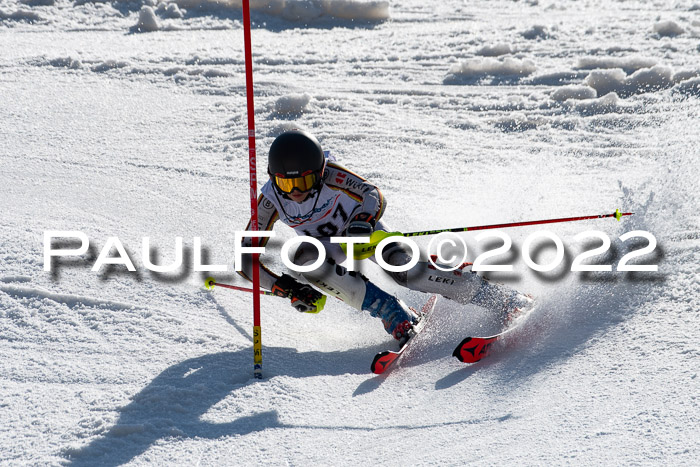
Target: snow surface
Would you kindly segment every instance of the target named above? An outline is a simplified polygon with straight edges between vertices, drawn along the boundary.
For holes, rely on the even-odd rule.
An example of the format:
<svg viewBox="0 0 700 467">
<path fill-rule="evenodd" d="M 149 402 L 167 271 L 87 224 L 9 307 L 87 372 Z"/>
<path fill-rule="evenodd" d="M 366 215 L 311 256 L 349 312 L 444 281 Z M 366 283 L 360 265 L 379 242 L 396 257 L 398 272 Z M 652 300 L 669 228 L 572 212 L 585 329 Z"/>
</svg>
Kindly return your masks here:
<svg viewBox="0 0 700 467">
<path fill-rule="evenodd" d="M 491 273 L 491 277 L 539 297 L 539 310 L 513 340 L 486 361 L 467 367 L 449 355 L 463 336 L 493 333 L 495 326 L 483 310 L 440 301 L 433 322 L 396 370 L 380 378 L 368 374 L 372 356 L 392 343 L 377 320 L 335 301 L 318 315 L 297 314 L 285 301 L 262 296 L 264 381 L 252 380 L 252 302 L 249 294 L 201 288 L 205 274 L 193 271 L 194 237 L 201 237 L 207 263 L 231 265 L 233 232 L 244 227 L 249 210 L 245 86 L 240 2 L 207 0 L 137 1 L 0 0 L 0 395 L 0 465 L 373 465 L 551 465 L 698 465 L 700 327 L 700 194 L 700 19 L 697 1 L 398 1 L 256 0 L 252 3 L 257 137 L 262 182 L 266 149 L 278 132 L 295 127 L 310 129 L 341 162 L 380 185 L 390 204 L 384 219 L 398 230 L 406 231 L 613 212 L 616 208 L 636 212 L 631 218 L 549 225 L 567 246 L 564 264 L 550 273 L 534 273 L 519 256 L 525 238 L 540 227 L 510 229 L 514 249 L 500 259 L 515 263 L 515 273 Z M 655 251 L 639 260 L 658 265 L 659 272 L 571 273 L 572 258 L 600 243 L 574 241 L 574 235 L 593 228 L 610 236 L 614 249 L 594 261 L 617 265 L 622 254 L 645 243 L 617 239 L 624 232 L 647 230 L 659 240 Z M 55 261 L 53 273 L 43 271 L 43 237 L 46 230 L 82 230 L 91 240 L 87 255 Z M 141 240 L 148 235 L 157 264 L 170 264 L 176 237 L 183 237 L 185 266 L 173 273 L 151 273 L 143 267 Z M 112 265 L 90 271 L 101 250 L 113 235 L 121 239 L 138 271 Z M 427 297 L 394 287 L 373 265 L 363 272 L 417 307 Z M 271 267 L 281 271 L 275 248 L 294 234 L 281 226 L 267 256 Z M 471 259 L 490 245 L 466 233 Z M 534 253 L 540 263 L 554 256 L 551 248 L 541 244 Z M 246 285 L 231 272 L 215 274 L 219 281 Z"/>
</svg>

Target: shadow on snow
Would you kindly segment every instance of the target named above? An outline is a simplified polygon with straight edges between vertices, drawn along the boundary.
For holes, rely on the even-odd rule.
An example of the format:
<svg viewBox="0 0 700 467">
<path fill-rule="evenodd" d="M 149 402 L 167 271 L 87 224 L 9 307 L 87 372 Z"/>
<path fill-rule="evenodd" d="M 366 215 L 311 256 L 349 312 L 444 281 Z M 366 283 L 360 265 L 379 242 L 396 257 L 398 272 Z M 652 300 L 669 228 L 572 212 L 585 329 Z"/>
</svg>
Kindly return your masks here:
<svg viewBox="0 0 700 467">
<path fill-rule="evenodd" d="M 112 428 L 83 447 L 63 450 L 68 466 L 116 466 L 128 462 L 146 451 L 160 439 L 171 437 L 206 438 L 210 439 L 236 435 L 240 436 L 270 428 L 284 427 L 278 419 L 278 411 L 265 411 L 241 417 L 226 423 L 213 423 L 201 420 L 203 415 L 233 392 L 252 383 L 264 384 L 252 378 L 252 351 L 248 348 L 239 351 L 211 354 L 186 360 L 167 368 L 133 398 L 131 403 L 120 409 L 120 417 Z M 284 368 L 283 374 L 299 378 L 323 375 L 340 375 L 357 372 L 358 361 L 364 361 L 372 350 L 364 349 L 324 353 L 315 351 L 299 353 L 292 348 L 273 348 L 265 347 L 266 362 L 273 362 L 266 370 L 266 381 L 275 376 L 274 369 Z"/>
</svg>

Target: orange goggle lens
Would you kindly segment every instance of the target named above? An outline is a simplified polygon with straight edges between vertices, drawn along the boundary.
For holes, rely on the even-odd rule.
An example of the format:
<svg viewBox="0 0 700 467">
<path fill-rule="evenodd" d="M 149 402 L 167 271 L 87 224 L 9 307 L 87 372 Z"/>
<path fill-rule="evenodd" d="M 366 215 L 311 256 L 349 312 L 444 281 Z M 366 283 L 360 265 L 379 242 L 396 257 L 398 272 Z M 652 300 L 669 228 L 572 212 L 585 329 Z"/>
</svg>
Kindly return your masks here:
<svg viewBox="0 0 700 467">
<path fill-rule="evenodd" d="M 301 192 L 305 192 L 310 190 L 319 182 L 319 176 L 315 173 L 311 173 L 300 177 L 290 178 L 281 177 L 278 173 L 274 177 L 274 182 L 281 191 L 285 193 L 291 193 L 294 189 L 298 189 Z"/>
</svg>

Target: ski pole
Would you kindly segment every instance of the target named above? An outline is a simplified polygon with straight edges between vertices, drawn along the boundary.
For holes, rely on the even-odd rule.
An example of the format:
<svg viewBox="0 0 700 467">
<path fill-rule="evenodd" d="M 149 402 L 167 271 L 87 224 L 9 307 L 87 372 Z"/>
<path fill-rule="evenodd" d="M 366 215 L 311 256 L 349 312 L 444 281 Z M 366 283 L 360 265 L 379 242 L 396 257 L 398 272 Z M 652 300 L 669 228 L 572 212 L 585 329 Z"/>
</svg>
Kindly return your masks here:
<svg viewBox="0 0 700 467">
<path fill-rule="evenodd" d="M 606 218 L 614 218 L 619 221 L 624 216 L 629 216 L 633 214 L 632 212 L 621 213 L 618 208 L 614 213 L 584 216 L 526 221 L 500 224 L 496 224 L 431 230 L 404 233 L 400 232 L 388 232 L 380 230 L 374 231 L 370 236 L 370 241 L 367 243 L 354 245 L 353 252 L 354 259 L 359 260 L 371 257 L 374 253 L 378 244 L 386 238 L 393 236 L 400 236 L 409 237 L 431 235 L 446 232 L 462 232 L 524 226 L 579 221 L 584 220 Z M 346 248 L 347 244 L 341 244 L 343 251 L 347 254 Z"/>
<path fill-rule="evenodd" d="M 221 283 L 217 283 L 213 277 L 209 277 L 205 279 L 205 288 L 209 290 L 213 290 L 215 286 L 229 289 L 254 293 L 253 289 Z M 268 291 L 262 290 L 257 290 L 260 295 L 278 296 L 273 293 Z"/>
<path fill-rule="evenodd" d="M 622 213 L 617 209 L 613 214 L 605 214 L 585 216 L 539 220 L 487 225 L 444 229 L 403 233 L 402 236 L 408 237 L 426 235 L 430 235 L 445 232 L 459 232 L 483 230 L 533 225 L 568 222 L 604 218 L 609 218 L 613 217 L 619 221 L 622 216 L 629 216 L 634 213 Z"/>
<path fill-rule="evenodd" d="M 252 293 L 255 293 L 254 289 L 231 285 L 230 284 L 218 283 L 213 277 L 209 277 L 205 279 L 205 288 L 212 291 L 215 287 L 219 287 Z M 315 311 L 308 311 L 305 313 L 310 313 L 315 314 L 319 313 L 325 306 L 327 295 L 322 295 L 324 296 L 312 304 L 316 307 Z M 263 290 L 258 290 L 258 293 L 261 295 L 280 297 L 280 295 L 277 295 L 272 292 Z"/>
</svg>

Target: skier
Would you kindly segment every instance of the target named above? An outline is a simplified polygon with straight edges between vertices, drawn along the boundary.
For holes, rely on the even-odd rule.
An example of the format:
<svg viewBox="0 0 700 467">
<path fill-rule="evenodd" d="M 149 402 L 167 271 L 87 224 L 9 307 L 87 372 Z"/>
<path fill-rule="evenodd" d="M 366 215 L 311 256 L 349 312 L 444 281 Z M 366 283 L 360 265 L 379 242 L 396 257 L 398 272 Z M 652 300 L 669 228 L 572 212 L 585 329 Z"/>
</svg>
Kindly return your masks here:
<svg viewBox="0 0 700 467">
<path fill-rule="evenodd" d="M 290 298 L 293 307 L 302 312 L 316 312 L 316 302 L 324 296 L 317 289 L 342 300 L 354 308 L 368 311 L 371 315 L 382 319 L 386 331 L 403 345 L 412 334 L 420 316 L 399 299 L 381 289 L 360 273 L 349 271 L 338 264 L 347 259 L 339 244 L 330 242 L 330 236 L 370 236 L 374 230 L 392 231 L 381 219 L 387 203 L 378 187 L 329 159 L 316 138 L 305 131 L 295 130 L 282 133 L 273 142 L 269 151 L 268 168 L 269 180 L 262 188 L 257 204 L 260 230 L 271 230 L 278 219 L 295 230 L 297 234 L 317 238 L 326 249 L 327 260 L 314 271 L 301 273 L 306 284 L 288 274 L 277 275 L 260 263 L 260 285 L 278 295 Z M 515 313 L 533 304 L 530 297 L 501 285 L 493 284 L 474 273 L 460 271 L 441 271 L 426 261 L 420 261 L 407 272 L 386 272 L 400 285 L 416 291 L 439 294 L 462 304 L 474 304 L 488 308 L 504 323 Z M 388 265 L 400 266 L 410 263 L 411 254 L 404 245 L 394 242 L 383 250 L 382 257 Z M 303 242 L 295 253 L 293 262 L 300 266 L 312 263 L 318 258 L 318 250 L 312 245 Z M 248 281 L 252 276 L 252 258 L 245 255 L 241 273 Z M 245 238 L 242 246 L 252 246 L 252 238 Z M 262 237 L 259 245 L 264 246 L 268 240 Z"/>
</svg>

